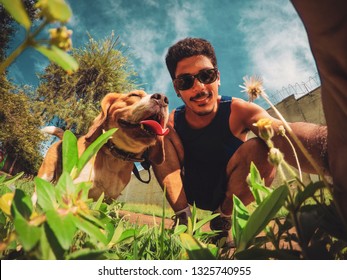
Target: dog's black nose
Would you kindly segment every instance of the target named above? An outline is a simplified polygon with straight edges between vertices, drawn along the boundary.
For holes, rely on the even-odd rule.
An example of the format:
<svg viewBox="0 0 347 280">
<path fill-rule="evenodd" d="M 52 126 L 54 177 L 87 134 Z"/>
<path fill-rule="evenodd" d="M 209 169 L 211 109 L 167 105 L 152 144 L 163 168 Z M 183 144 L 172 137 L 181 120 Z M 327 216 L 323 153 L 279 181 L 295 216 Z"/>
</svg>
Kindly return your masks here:
<svg viewBox="0 0 347 280">
<path fill-rule="evenodd" d="M 159 93 L 154 93 L 156 94 L 152 94 L 151 98 L 155 99 L 159 101 L 163 101 L 165 104 L 169 104 L 169 101 L 167 97 L 166 96 L 166 95 Z"/>
</svg>

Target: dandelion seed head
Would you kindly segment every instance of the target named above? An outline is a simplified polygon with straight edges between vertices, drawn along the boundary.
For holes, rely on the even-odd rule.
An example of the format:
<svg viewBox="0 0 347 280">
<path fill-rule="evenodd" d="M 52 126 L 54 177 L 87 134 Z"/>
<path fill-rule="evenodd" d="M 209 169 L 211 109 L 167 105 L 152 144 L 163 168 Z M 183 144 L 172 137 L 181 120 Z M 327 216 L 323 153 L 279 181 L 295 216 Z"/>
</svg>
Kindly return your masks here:
<svg viewBox="0 0 347 280">
<path fill-rule="evenodd" d="M 247 93 L 248 97 L 250 102 L 252 102 L 260 96 L 262 95 L 266 95 L 263 86 L 263 81 L 261 77 L 257 76 L 250 76 L 252 77 L 245 76 L 244 78 L 243 76 L 244 84 L 239 86 L 244 90 L 240 91 L 243 92 Z"/>
</svg>

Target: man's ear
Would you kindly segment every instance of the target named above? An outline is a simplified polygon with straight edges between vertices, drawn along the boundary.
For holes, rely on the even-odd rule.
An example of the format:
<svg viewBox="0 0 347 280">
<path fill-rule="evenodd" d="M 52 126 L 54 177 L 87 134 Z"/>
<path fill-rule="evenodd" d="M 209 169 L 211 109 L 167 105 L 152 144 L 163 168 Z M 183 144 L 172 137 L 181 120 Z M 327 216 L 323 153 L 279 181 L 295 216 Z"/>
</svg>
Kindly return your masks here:
<svg viewBox="0 0 347 280">
<path fill-rule="evenodd" d="M 164 136 L 157 136 L 157 140 L 155 145 L 149 148 L 149 161 L 157 165 L 159 165 L 163 163 L 165 159 L 164 144 Z"/>
</svg>

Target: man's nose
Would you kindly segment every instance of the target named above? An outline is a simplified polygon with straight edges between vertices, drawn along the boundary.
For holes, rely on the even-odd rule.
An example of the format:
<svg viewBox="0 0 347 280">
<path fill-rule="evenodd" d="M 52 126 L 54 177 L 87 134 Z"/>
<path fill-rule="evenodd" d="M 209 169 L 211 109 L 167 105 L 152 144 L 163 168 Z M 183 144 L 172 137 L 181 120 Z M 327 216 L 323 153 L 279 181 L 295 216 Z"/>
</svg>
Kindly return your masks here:
<svg viewBox="0 0 347 280">
<path fill-rule="evenodd" d="M 205 84 L 201 82 L 196 78 L 195 77 L 193 85 L 191 89 L 197 91 L 201 91 L 201 89 L 205 88 Z"/>
</svg>

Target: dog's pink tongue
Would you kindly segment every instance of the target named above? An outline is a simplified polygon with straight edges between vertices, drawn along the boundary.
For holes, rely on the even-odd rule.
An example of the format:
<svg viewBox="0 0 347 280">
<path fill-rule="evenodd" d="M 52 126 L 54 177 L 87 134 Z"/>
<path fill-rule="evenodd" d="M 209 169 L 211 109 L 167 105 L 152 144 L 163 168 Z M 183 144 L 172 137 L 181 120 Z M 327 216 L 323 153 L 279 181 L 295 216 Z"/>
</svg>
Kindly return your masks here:
<svg viewBox="0 0 347 280">
<path fill-rule="evenodd" d="M 140 123 L 145 125 L 149 127 L 154 133 L 160 136 L 163 136 L 169 133 L 169 129 L 168 128 L 164 128 L 163 130 L 162 126 L 156 121 L 152 120 L 144 120 L 140 122 Z"/>
</svg>

